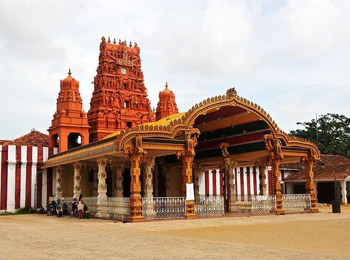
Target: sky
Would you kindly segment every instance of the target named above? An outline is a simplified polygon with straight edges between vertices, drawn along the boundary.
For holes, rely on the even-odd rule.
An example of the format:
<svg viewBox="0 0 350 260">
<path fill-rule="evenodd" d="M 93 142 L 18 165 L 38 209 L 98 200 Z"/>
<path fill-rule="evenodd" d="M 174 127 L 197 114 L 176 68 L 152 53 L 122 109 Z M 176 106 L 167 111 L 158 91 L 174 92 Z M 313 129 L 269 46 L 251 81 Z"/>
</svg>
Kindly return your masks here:
<svg viewBox="0 0 350 260">
<path fill-rule="evenodd" d="M 71 68 L 73 77 L 79 81 L 84 110 L 88 111 L 93 88 L 92 82 L 98 65 L 99 45 L 103 36 L 135 42 L 141 47 L 142 70 L 152 107 L 156 107 L 159 91 L 163 90 L 166 82 L 174 93 L 180 112 L 185 111 L 206 98 L 224 94 L 228 88 L 235 87 L 239 95 L 262 106 L 285 132 L 298 128 L 296 122 L 308 121 L 319 115 L 330 112 L 350 116 L 350 0 L 246 0 L 238 1 L 220 0 L 134 1 L 70 0 L 51 1 L 43 0 L 0 0 L 0 139 L 13 139 L 27 133 L 34 128 L 46 134 L 55 111 L 60 82 Z"/>
</svg>

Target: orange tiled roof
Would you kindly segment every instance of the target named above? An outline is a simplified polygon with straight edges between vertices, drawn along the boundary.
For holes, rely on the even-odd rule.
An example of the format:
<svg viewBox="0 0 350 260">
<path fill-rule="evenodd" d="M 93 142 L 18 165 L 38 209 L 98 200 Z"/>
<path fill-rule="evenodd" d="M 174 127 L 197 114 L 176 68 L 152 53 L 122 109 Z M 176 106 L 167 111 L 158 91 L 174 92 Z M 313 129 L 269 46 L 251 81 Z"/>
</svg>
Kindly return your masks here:
<svg viewBox="0 0 350 260">
<path fill-rule="evenodd" d="M 334 177 L 338 180 L 344 179 L 350 175 L 350 160 L 344 156 L 340 155 L 327 155 L 321 154 L 321 160 L 315 164 L 314 171 L 314 180 L 333 180 Z M 286 181 L 305 181 L 305 167 L 302 167 L 301 170 L 291 175 L 284 180 Z"/>
<path fill-rule="evenodd" d="M 32 130 L 31 132 L 16 139 L 12 140 L 0 140 L 0 145 L 16 145 L 33 146 L 37 146 L 48 147 L 48 135 L 47 135 L 35 130 Z"/>
</svg>

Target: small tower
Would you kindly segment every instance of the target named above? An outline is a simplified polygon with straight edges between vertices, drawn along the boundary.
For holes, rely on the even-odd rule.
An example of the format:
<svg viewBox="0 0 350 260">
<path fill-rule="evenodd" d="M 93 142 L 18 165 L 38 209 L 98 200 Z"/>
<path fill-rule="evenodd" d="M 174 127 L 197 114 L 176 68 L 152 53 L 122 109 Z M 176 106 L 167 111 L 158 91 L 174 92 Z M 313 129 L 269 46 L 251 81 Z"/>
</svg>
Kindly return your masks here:
<svg viewBox="0 0 350 260">
<path fill-rule="evenodd" d="M 86 113 L 82 109 L 82 100 L 79 91 L 79 82 L 72 77 L 70 69 L 69 68 L 68 77 L 60 81 L 60 91 L 57 100 L 57 109 L 53 116 L 53 120 L 49 129 L 49 147 L 58 147 L 60 152 L 83 145 L 88 144 L 89 140 L 89 127 Z"/>
<path fill-rule="evenodd" d="M 156 120 L 158 120 L 167 116 L 178 113 L 178 110 L 177 105 L 175 101 L 175 94 L 168 88 L 168 84 L 166 82 L 165 89 L 159 93 L 159 101 L 157 105 L 156 114 Z"/>
</svg>

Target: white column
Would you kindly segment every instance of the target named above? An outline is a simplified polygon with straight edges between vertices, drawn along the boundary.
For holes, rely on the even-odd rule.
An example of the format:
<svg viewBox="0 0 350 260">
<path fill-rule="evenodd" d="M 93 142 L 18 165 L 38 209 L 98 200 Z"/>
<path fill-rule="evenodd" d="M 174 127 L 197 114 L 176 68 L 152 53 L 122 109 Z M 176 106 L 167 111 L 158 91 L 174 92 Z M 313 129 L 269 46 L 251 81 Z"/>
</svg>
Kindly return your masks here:
<svg viewBox="0 0 350 260">
<path fill-rule="evenodd" d="M 79 199 L 79 197 L 81 193 L 81 174 L 82 164 L 79 162 L 73 164 L 74 171 L 73 182 L 73 198 Z"/>
<path fill-rule="evenodd" d="M 220 178 L 220 169 L 216 169 L 216 176 L 215 174 L 216 178 L 216 194 L 213 195 L 217 196 L 220 196 L 220 185 L 221 187 Z"/>
<path fill-rule="evenodd" d="M 243 176 L 244 182 L 243 180 L 244 190 L 244 194 L 242 195 L 248 195 L 248 189 L 247 174 L 247 167 L 243 167 Z"/>
<path fill-rule="evenodd" d="M 8 162 L 7 183 L 7 211 L 12 212 L 16 211 L 15 210 L 15 184 L 16 164 L 16 146 L 12 145 L 8 145 Z"/>
<path fill-rule="evenodd" d="M 55 172 L 56 178 L 55 177 L 56 182 L 54 183 L 56 183 L 55 187 L 56 193 L 56 199 L 58 198 L 62 198 L 62 179 L 63 167 L 61 166 L 59 166 L 55 168 Z"/>
<path fill-rule="evenodd" d="M 342 181 L 341 182 L 341 186 L 342 190 L 341 195 L 342 193 L 342 204 L 347 204 L 347 193 L 346 184 L 346 180 Z"/>
<path fill-rule="evenodd" d="M 108 211 L 107 213 L 108 206 L 107 197 L 107 193 L 106 176 L 107 178 L 106 169 L 107 159 L 103 158 L 99 158 L 97 161 L 98 165 L 98 185 L 97 206 L 97 212 L 95 216 L 101 218 L 108 218 L 109 216 Z"/>
<path fill-rule="evenodd" d="M 20 208 L 24 208 L 25 207 L 26 189 L 26 172 L 27 154 L 27 146 L 21 146 L 21 183 L 20 202 Z M 47 205 L 45 204 L 46 205 L 42 207 L 44 207 Z"/>
<path fill-rule="evenodd" d="M 32 208 L 36 208 L 37 194 L 37 171 L 38 147 L 33 146 L 32 151 L 32 174 L 31 179 L 31 206 Z"/>
<path fill-rule="evenodd" d="M 149 157 L 151 158 L 146 158 L 145 163 L 145 171 L 143 176 L 144 178 L 144 197 L 151 198 L 153 198 L 153 186 L 152 182 L 153 176 L 153 172 L 155 161 L 154 157 Z"/>
<path fill-rule="evenodd" d="M 213 195 L 213 177 L 212 170 L 210 170 L 208 171 L 209 181 L 209 196 Z"/>
<path fill-rule="evenodd" d="M 145 170 L 143 177 L 144 183 L 144 197 L 145 197 L 147 202 L 146 202 L 145 206 L 146 218 L 148 220 L 154 219 L 156 212 L 154 211 L 153 202 L 153 185 L 152 181 L 153 177 L 153 173 L 155 162 L 155 158 L 153 157 L 148 157 L 150 158 L 146 158 L 144 166 Z"/>
<path fill-rule="evenodd" d="M 250 181 L 250 194 L 248 195 L 254 195 L 254 180 L 253 169 L 254 169 L 253 167 L 249 167 Z"/>
<path fill-rule="evenodd" d="M 239 195 L 241 195 L 241 183 L 240 179 L 241 177 L 240 173 L 240 169 L 238 166 L 236 169 L 237 177 L 236 175 L 237 179 L 237 183 L 236 184 L 237 188 L 237 200 L 240 201 L 241 201 L 241 196 L 238 196 Z"/>
<path fill-rule="evenodd" d="M 260 193 L 260 187 L 259 172 L 259 168 L 260 167 L 256 166 L 256 177 L 255 175 L 256 179 L 256 183 L 257 187 L 256 186 L 257 190 L 257 195 L 261 194 Z"/>
</svg>

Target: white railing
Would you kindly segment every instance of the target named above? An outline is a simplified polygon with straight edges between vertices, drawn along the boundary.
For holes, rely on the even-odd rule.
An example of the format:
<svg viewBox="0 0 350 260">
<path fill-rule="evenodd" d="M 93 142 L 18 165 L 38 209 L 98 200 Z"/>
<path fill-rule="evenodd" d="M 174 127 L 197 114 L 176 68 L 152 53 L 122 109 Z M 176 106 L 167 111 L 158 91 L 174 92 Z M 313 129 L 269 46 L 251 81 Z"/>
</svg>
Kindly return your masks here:
<svg viewBox="0 0 350 260">
<path fill-rule="evenodd" d="M 200 199 L 200 203 L 195 205 L 195 214 L 201 216 L 222 216 L 225 214 L 224 203 L 224 197 L 222 196 L 201 196 Z"/>
<path fill-rule="evenodd" d="M 121 220 L 125 220 L 130 214 L 129 201 L 130 201 L 128 197 L 111 197 L 107 198 L 108 206 L 108 210 L 106 211 L 110 214 L 111 218 L 119 219 Z"/>
<path fill-rule="evenodd" d="M 283 205 L 283 209 L 287 212 L 299 212 L 310 211 L 311 207 L 311 198 L 310 194 L 284 194 L 283 196 L 282 194 Z"/>
<path fill-rule="evenodd" d="M 151 198 L 142 198 L 142 215 L 147 219 L 166 219 L 185 218 L 186 214 L 186 202 L 185 198 L 181 197 L 155 197 Z"/>
<path fill-rule="evenodd" d="M 251 199 L 251 208 L 252 214 L 271 214 L 276 212 L 276 196 L 274 195 L 266 195 L 264 196 L 252 196 Z"/>
<path fill-rule="evenodd" d="M 236 199 L 236 201 L 241 202 L 248 202 L 248 201 L 250 202 L 255 195 L 235 195 Z"/>
</svg>

